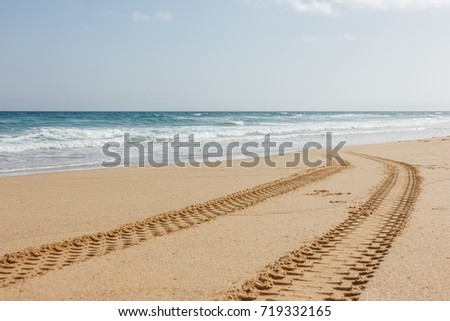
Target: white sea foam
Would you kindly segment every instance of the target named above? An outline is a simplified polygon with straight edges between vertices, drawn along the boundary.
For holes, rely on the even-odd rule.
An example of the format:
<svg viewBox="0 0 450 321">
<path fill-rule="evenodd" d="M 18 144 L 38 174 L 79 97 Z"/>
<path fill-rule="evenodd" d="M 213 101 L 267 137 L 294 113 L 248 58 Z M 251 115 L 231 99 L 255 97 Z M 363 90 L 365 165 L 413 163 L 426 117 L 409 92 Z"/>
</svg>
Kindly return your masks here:
<svg viewBox="0 0 450 321">
<path fill-rule="evenodd" d="M 399 140 L 441 135 L 448 135 L 450 131 L 450 113 L 440 113 L 405 114 L 397 113 L 341 113 L 337 114 L 323 113 L 282 113 L 227 114 L 219 115 L 209 113 L 181 114 L 169 115 L 162 113 L 153 116 L 171 118 L 167 123 L 161 122 L 153 126 L 137 120 L 136 126 L 131 126 L 129 122 L 120 127 L 117 122 L 107 127 L 104 120 L 100 127 L 93 121 L 91 127 L 75 126 L 69 122 L 66 127 L 60 124 L 19 128 L 12 127 L 7 130 L 2 129 L 8 126 L 7 122 L 0 123 L 0 175 L 38 171 L 51 171 L 63 169 L 93 167 L 98 166 L 102 159 L 102 148 L 105 143 L 113 141 L 123 143 L 125 133 L 129 133 L 131 142 L 155 142 L 155 153 L 161 152 L 158 143 L 173 141 L 175 134 L 180 134 L 180 139 L 186 141 L 190 134 L 194 134 L 196 140 L 202 142 L 214 141 L 224 144 L 234 141 L 249 141 L 262 142 L 265 134 L 271 134 L 272 139 L 277 142 L 290 141 L 296 144 L 313 140 L 321 140 L 327 131 L 333 132 L 334 136 L 346 141 L 350 144 Z"/>
<path fill-rule="evenodd" d="M 174 135 L 178 133 L 182 139 L 191 134 L 195 134 L 195 138 L 201 141 L 210 140 L 220 141 L 225 139 L 248 140 L 254 139 L 267 134 L 281 138 L 290 138 L 319 135 L 328 130 L 341 135 L 365 134 L 397 132 L 402 131 L 413 131 L 429 129 L 437 129 L 450 124 L 450 119 L 446 117 L 438 118 L 425 117 L 418 119 L 372 119 L 364 121 L 332 121 L 289 123 L 263 122 L 259 124 L 246 125 L 244 121 L 236 120 L 228 120 L 223 122 L 221 127 L 204 125 L 174 127 L 170 126 L 154 128 L 150 127 L 126 128 L 102 128 L 46 127 L 30 129 L 22 133 L 15 133 L 11 135 L 0 135 L 0 153 L 19 153 L 28 151 L 68 149 L 85 149 L 102 147 L 106 142 L 113 141 L 123 142 L 123 133 L 129 133 L 131 142 L 144 142 L 148 141 L 159 142 L 173 140 Z"/>
</svg>

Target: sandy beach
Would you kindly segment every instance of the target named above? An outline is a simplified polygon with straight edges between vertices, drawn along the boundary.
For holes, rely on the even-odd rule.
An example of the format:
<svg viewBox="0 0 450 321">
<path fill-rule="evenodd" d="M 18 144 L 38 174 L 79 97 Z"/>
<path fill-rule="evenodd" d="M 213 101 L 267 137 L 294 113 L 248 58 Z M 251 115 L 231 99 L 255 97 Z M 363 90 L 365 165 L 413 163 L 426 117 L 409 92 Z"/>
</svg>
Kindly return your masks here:
<svg viewBox="0 0 450 321">
<path fill-rule="evenodd" d="M 279 156 L 276 169 L 261 165 L 253 168 L 232 167 L 199 168 L 185 167 L 104 169 L 0 178 L 0 300 L 303 300 L 450 300 L 450 201 L 447 196 L 450 185 L 450 136 L 422 140 L 345 147 L 341 155 L 349 164 L 311 169 L 304 166 L 285 168 Z M 319 151 L 314 155 L 323 158 L 323 152 Z"/>
</svg>

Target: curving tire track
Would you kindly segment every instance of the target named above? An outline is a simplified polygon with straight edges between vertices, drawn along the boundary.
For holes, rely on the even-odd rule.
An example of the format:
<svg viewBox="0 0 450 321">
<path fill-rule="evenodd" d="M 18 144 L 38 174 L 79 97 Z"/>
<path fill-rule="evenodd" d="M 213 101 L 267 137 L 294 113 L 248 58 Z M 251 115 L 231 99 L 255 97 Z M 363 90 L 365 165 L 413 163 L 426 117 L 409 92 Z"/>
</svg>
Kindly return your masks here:
<svg viewBox="0 0 450 321">
<path fill-rule="evenodd" d="M 39 275 L 99 256 L 130 247 L 159 236 L 195 226 L 225 215 L 253 206 L 266 200 L 292 191 L 311 183 L 316 182 L 340 171 L 345 167 L 335 165 L 322 167 L 280 179 L 205 202 L 187 207 L 180 210 L 160 214 L 144 220 L 128 224 L 112 230 L 75 238 L 13 253 L 7 254 L 0 258 L 0 288 Z"/>
<path fill-rule="evenodd" d="M 383 163 L 387 170 L 387 177 L 377 188 L 368 201 L 358 208 L 349 212 L 349 217 L 343 222 L 322 236 L 296 250 L 285 255 L 275 262 L 269 265 L 254 279 L 248 281 L 239 289 L 234 290 L 228 293 L 228 299 L 235 300 L 358 300 L 367 283 L 383 260 L 396 236 L 401 232 L 408 217 L 411 212 L 420 189 L 420 179 L 414 166 L 405 163 L 356 153 L 350 153 L 354 155 Z"/>
</svg>

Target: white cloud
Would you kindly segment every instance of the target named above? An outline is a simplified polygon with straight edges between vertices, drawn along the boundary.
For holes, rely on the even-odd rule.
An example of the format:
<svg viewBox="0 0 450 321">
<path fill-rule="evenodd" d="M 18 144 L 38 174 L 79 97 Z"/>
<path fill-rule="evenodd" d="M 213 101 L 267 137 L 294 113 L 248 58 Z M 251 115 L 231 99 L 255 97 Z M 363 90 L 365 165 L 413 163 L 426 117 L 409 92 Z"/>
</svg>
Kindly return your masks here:
<svg viewBox="0 0 450 321">
<path fill-rule="evenodd" d="M 290 0 L 289 2 L 292 7 L 297 11 L 307 13 L 318 13 L 326 15 L 334 15 L 338 13 L 333 7 L 331 3 L 314 0 L 307 2 L 300 0 Z"/>
<path fill-rule="evenodd" d="M 133 21 L 142 23 L 143 22 L 148 22 L 152 20 L 152 17 L 150 16 L 137 11 L 135 11 L 134 13 L 133 11 L 132 17 Z"/>
<path fill-rule="evenodd" d="M 352 40 L 356 40 L 356 37 L 350 34 L 341 34 L 343 35 L 338 35 L 338 38 L 344 40 L 350 41 Z"/>
<path fill-rule="evenodd" d="M 327 15 L 336 15 L 340 13 L 341 9 L 360 9 L 383 10 L 412 10 L 436 8 L 446 7 L 450 7 L 450 0 L 240 0 L 246 3 L 251 3 L 259 5 L 267 4 L 265 5 L 274 4 L 291 8 L 301 13 L 313 13 Z"/>
<path fill-rule="evenodd" d="M 155 14 L 155 16 L 161 20 L 166 21 L 172 21 L 172 15 L 170 11 L 166 10 L 161 10 L 163 11 L 157 11 Z"/>
<path fill-rule="evenodd" d="M 172 20 L 172 15 L 170 11 L 166 10 L 159 10 L 161 11 L 157 11 L 152 15 L 145 14 L 138 11 L 133 12 L 132 17 L 133 21 L 137 22 L 138 23 L 143 23 L 148 22 L 155 19 L 161 20 L 167 22 L 173 21 Z"/>
<path fill-rule="evenodd" d="M 304 13 L 313 13 L 327 15 L 335 15 L 339 13 L 332 5 L 332 4 L 326 1 L 314 0 L 275 0 L 275 3 L 279 5 L 286 6 L 290 7 L 299 12 Z"/>
<path fill-rule="evenodd" d="M 377 9 L 381 10 L 400 9 L 418 9 L 437 8 L 441 7 L 450 6 L 450 0 L 332 0 L 336 3 L 345 6 L 355 8 Z"/>
</svg>

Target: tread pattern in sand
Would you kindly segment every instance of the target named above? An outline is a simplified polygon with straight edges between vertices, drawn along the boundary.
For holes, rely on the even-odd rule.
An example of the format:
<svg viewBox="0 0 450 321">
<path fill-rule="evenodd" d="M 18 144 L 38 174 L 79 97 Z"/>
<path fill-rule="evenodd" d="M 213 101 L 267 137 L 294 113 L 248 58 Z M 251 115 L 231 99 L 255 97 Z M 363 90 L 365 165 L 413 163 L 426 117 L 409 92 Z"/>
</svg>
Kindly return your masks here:
<svg viewBox="0 0 450 321">
<path fill-rule="evenodd" d="M 395 238 L 402 229 L 413 207 L 419 192 L 420 179 L 415 168 L 411 165 L 386 159 L 353 153 L 355 155 L 383 163 L 387 170 L 387 175 L 384 181 L 376 189 L 368 201 L 358 208 L 351 211 L 349 217 L 343 222 L 322 236 L 307 244 L 285 255 L 275 262 L 269 265 L 254 279 L 248 280 L 241 288 L 228 292 L 228 299 L 233 300 L 358 300 L 367 283 L 383 260 Z"/>
<path fill-rule="evenodd" d="M 343 166 L 334 165 L 332 166 L 322 167 L 297 174 L 260 185 L 203 203 L 190 206 L 177 211 L 173 211 L 157 215 L 142 221 L 131 223 L 109 231 L 79 237 L 13 253 L 7 254 L 0 258 L 0 288 L 39 275 L 99 256 L 135 245 L 159 236 L 195 226 L 225 215 L 253 206 L 266 200 L 295 190 L 301 187 L 325 178 L 342 170 Z"/>
</svg>

